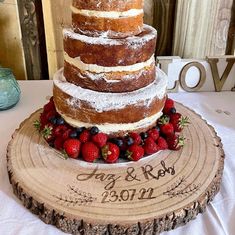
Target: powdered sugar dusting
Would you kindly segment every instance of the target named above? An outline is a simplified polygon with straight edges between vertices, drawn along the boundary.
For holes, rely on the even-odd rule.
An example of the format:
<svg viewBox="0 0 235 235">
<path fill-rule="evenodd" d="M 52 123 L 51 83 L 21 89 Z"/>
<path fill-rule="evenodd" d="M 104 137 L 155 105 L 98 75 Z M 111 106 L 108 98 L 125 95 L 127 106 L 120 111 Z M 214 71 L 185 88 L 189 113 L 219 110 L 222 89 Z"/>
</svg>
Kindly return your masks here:
<svg viewBox="0 0 235 235">
<path fill-rule="evenodd" d="M 135 36 L 131 36 L 124 39 L 114 39 L 106 38 L 113 32 L 97 32 L 97 37 L 90 37 L 82 34 L 76 33 L 71 29 L 68 28 L 63 30 L 64 36 L 64 38 L 68 37 L 72 39 L 78 40 L 89 44 L 108 45 L 123 45 L 135 48 L 139 46 L 141 46 L 147 42 L 157 37 L 157 31 L 152 27 L 148 25 L 144 25 L 143 30 L 144 31 L 148 32 L 149 33 L 142 34 Z M 81 31 L 80 29 L 81 33 L 88 34 L 94 34 L 95 32 L 93 31 L 89 33 L 88 31 Z"/>
<path fill-rule="evenodd" d="M 73 98 L 68 99 L 67 101 L 70 105 L 80 107 L 80 101 L 84 101 L 88 104 L 99 113 L 101 112 L 113 110 L 122 109 L 129 105 L 143 105 L 149 106 L 154 98 L 163 99 L 166 93 L 167 85 L 167 77 L 161 70 L 157 68 L 157 78 L 155 82 L 145 87 L 135 91 L 122 93 L 109 93 L 99 92 L 87 89 L 82 88 L 73 84 L 67 82 L 63 75 L 63 69 L 61 69 L 55 74 L 54 79 L 54 84 L 60 89 L 67 94 Z"/>
</svg>

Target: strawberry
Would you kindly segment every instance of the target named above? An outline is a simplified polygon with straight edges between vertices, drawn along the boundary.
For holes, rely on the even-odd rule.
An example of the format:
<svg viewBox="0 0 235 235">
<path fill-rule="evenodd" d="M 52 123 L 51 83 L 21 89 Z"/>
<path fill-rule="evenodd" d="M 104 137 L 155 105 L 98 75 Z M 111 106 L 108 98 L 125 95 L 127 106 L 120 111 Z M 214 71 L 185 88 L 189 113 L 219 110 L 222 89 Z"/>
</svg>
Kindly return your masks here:
<svg viewBox="0 0 235 235">
<path fill-rule="evenodd" d="M 48 120 L 45 113 L 41 113 L 40 118 L 40 130 L 43 130 L 46 125 L 48 124 Z"/>
<path fill-rule="evenodd" d="M 171 150 L 180 150 L 184 145 L 185 138 L 181 136 L 175 134 L 168 136 L 166 139 L 166 140 L 168 144 L 168 148 Z"/>
<path fill-rule="evenodd" d="M 50 101 L 50 102 L 45 105 L 44 104 L 43 111 L 45 113 L 47 113 L 53 110 L 55 110 L 55 106 L 53 101 Z"/>
<path fill-rule="evenodd" d="M 171 114 L 170 117 L 170 121 L 172 124 L 174 128 L 175 132 L 181 132 L 184 128 L 186 126 L 189 124 L 189 119 L 188 117 L 184 117 L 179 113 L 173 113 L 175 114 Z"/>
<path fill-rule="evenodd" d="M 100 152 L 99 149 L 94 143 L 91 142 L 87 142 L 82 145 L 82 156 L 85 161 L 90 162 L 94 162 L 97 158 L 98 160 Z"/>
<path fill-rule="evenodd" d="M 59 137 L 63 135 L 68 128 L 64 125 L 58 125 L 60 126 L 56 126 L 53 131 L 54 136 Z"/>
<path fill-rule="evenodd" d="M 157 129 L 155 128 L 153 129 L 152 129 L 147 132 L 149 137 L 151 137 L 155 142 L 159 137 L 159 133 Z"/>
<path fill-rule="evenodd" d="M 79 154 L 80 154 L 81 142 L 79 140 L 75 139 L 67 139 L 64 143 L 64 145 L 63 146 L 65 151 L 68 156 L 75 159 L 78 158 Z"/>
<path fill-rule="evenodd" d="M 42 135 L 44 139 L 48 142 L 49 142 L 54 138 L 53 133 L 53 127 L 49 124 L 47 124 L 42 131 Z"/>
<path fill-rule="evenodd" d="M 79 140 L 83 143 L 85 143 L 89 141 L 91 136 L 90 132 L 88 130 L 84 130 L 80 135 Z"/>
<path fill-rule="evenodd" d="M 70 138 L 70 135 L 72 131 L 71 129 L 69 129 L 65 130 L 65 131 L 62 135 L 62 137 L 64 141 Z"/>
<path fill-rule="evenodd" d="M 174 108 L 174 101 L 172 99 L 168 98 L 167 99 L 165 103 L 165 105 L 163 111 L 164 114 L 169 114 L 171 109 Z"/>
<path fill-rule="evenodd" d="M 54 118 L 55 116 L 56 118 L 57 112 L 54 110 L 52 110 L 50 111 L 46 113 L 45 112 L 46 118 L 49 122 L 50 120 L 50 119 Z"/>
<path fill-rule="evenodd" d="M 144 151 L 143 147 L 139 146 L 135 144 L 133 145 L 130 147 L 129 147 L 127 151 L 127 155 L 128 159 L 135 161 L 137 161 L 141 159 L 144 155 Z"/>
<path fill-rule="evenodd" d="M 166 136 L 168 136 L 174 134 L 174 126 L 170 123 L 163 125 L 160 127 L 161 133 L 165 135 Z"/>
<path fill-rule="evenodd" d="M 168 122 L 171 120 L 170 119 L 168 115 L 164 115 L 158 120 L 158 124 L 160 125 L 160 130 L 161 134 L 166 135 L 166 136 L 170 135 L 174 133 L 174 128 L 172 124 Z"/>
<path fill-rule="evenodd" d="M 98 134 L 92 136 L 92 140 L 97 146 L 101 148 L 107 143 L 108 137 L 106 134 L 102 133 L 98 133 Z"/>
<path fill-rule="evenodd" d="M 166 140 L 162 137 L 160 136 L 157 141 L 156 143 L 160 149 L 160 150 L 164 150 L 168 149 L 168 144 Z"/>
<path fill-rule="evenodd" d="M 56 150 L 57 148 L 57 150 L 62 151 L 63 149 L 64 141 L 62 137 L 57 137 L 54 142 L 54 146 Z"/>
<path fill-rule="evenodd" d="M 129 134 L 132 139 L 133 139 L 134 143 L 134 144 L 139 145 L 142 143 L 142 139 L 140 135 L 138 133 L 132 132 Z"/>
<path fill-rule="evenodd" d="M 144 148 L 145 153 L 149 155 L 155 153 L 159 151 L 159 147 L 157 145 L 151 137 L 148 137 L 145 141 L 143 148 Z"/>
<path fill-rule="evenodd" d="M 102 149 L 102 155 L 104 159 L 107 163 L 114 163 L 118 160 L 120 153 L 119 147 L 118 146 L 114 144 L 109 142 L 109 143 L 106 144 Z"/>
</svg>

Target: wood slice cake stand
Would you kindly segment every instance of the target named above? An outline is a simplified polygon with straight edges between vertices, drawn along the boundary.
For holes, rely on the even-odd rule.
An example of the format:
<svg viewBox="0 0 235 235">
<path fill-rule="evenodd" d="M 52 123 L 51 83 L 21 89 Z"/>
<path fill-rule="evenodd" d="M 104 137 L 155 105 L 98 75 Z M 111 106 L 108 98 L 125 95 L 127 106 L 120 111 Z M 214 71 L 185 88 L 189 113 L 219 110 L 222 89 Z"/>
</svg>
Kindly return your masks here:
<svg viewBox="0 0 235 235">
<path fill-rule="evenodd" d="M 219 190 L 224 164 L 224 155 L 221 143 L 213 128 L 206 123 L 200 116 L 182 105 L 177 104 L 177 110 L 190 118 L 191 124 L 183 131 L 186 138 L 186 146 L 180 151 L 163 151 L 159 153 L 145 158 L 138 162 L 124 162 L 111 165 L 100 163 L 87 163 L 81 160 L 64 160 L 60 158 L 60 154 L 48 146 L 34 128 L 33 123 L 39 116 L 40 110 L 31 115 L 31 117 L 24 121 L 14 135 L 8 147 L 8 169 L 10 181 L 17 196 L 29 210 L 38 215 L 45 223 L 52 224 L 66 232 L 76 234 L 157 234 L 163 231 L 170 230 L 189 221 L 205 210 L 206 206 L 213 198 Z"/>
</svg>

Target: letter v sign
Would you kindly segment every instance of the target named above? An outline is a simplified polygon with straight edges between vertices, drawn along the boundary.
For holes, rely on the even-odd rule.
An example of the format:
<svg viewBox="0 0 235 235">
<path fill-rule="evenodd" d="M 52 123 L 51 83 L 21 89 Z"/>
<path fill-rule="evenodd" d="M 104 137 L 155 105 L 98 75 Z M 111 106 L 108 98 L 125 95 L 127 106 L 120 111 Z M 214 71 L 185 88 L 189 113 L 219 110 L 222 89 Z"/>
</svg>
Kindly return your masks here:
<svg viewBox="0 0 235 235">
<path fill-rule="evenodd" d="M 210 65 L 213 79 L 215 87 L 215 89 L 217 92 L 221 91 L 224 85 L 224 84 L 228 77 L 230 72 L 231 72 L 233 66 L 235 62 L 235 57 L 229 58 L 226 59 L 227 63 L 227 65 L 223 73 L 221 78 L 220 78 L 217 64 L 219 61 L 218 57 L 207 57 L 207 60 Z"/>
</svg>

